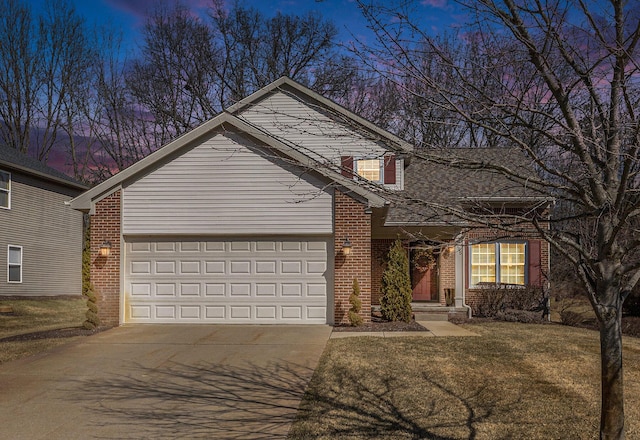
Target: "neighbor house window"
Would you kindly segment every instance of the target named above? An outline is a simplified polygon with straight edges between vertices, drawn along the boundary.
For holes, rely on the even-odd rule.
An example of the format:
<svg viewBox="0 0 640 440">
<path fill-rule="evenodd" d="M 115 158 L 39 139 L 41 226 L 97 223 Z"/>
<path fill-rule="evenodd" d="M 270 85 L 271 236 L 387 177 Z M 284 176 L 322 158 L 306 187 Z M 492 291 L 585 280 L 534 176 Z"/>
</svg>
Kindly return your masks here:
<svg viewBox="0 0 640 440">
<path fill-rule="evenodd" d="M 471 285 L 477 285 L 483 283 L 494 283 L 521 285 L 526 285 L 526 243 L 505 242 L 503 243 L 498 243 L 476 244 L 471 246 Z"/>
<path fill-rule="evenodd" d="M 354 160 L 354 169 L 357 175 L 363 178 L 373 182 L 378 182 L 382 183 L 383 179 L 383 159 L 360 159 Z"/>
<path fill-rule="evenodd" d="M 11 179 L 11 173 L 0 170 L 0 208 L 10 209 L 10 201 Z"/>
<path fill-rule="evenodd" d="M 19 246 L 8 245 L 8 283 L 22 283 L 22 256 L 23 248 Z"/>
</svg>

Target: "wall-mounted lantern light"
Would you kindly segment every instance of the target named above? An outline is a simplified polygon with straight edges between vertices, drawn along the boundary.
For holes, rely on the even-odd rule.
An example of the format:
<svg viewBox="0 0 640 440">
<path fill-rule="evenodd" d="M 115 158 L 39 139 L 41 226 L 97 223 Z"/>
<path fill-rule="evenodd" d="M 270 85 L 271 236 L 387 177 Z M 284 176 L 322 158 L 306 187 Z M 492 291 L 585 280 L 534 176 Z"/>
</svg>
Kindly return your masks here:
<svg viewBox="0 0 640 440">
<path fill-rule="evenodd" d="M 352 244 L 349 239 L 347 235 L 345 238 L 345 240 L 342 246 L 342 252 L 344 256 L 348 256 L 351 252 L 352 248 Z"/>
<path fill-rule="evenodd" d="M 104 257 L 108 257 L 110 254 L 112 245 L 110 241 L 105 240 L 101 245 L 99 251 L 100 256 Z"/>
</svg>

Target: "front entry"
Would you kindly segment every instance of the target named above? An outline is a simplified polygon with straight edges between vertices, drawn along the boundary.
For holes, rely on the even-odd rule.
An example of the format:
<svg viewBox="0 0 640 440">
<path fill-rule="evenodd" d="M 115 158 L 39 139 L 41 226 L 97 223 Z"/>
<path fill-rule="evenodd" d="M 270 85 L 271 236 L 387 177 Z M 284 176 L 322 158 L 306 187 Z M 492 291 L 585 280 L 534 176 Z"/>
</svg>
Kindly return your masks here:
<svg viewBox="0 0 640 440">
<path fill-rule="evenodd" d="M 439 301 L 438 293 L 437 272 L 437 262 L 438 254 L 429 249 L 421 248 L 412 248 L 410 251 L 410 260 L 412 291 L 412 301 Z"/>
</svg>

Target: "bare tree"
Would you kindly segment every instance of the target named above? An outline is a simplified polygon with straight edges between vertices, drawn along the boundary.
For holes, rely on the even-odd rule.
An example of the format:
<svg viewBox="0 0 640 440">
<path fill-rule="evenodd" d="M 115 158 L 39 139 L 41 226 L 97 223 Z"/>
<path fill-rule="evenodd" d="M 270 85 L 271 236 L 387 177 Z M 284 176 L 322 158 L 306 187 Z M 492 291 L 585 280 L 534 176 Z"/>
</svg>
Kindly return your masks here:
<svg viewBox="0 0 640 440">
<path fill-rule="evenodd" d="M 0 4 L 0 117 L 2 121 L 0 125 L 0 136 L 3 143 L 25 153 L 28 149 L 36 111 L 36 99 L 38 90 L 37 77 L 38 61 L 38 48 L 34 38 L 35 30 L 31 10 L 18 0 L 3 0 Z"/>
<path fill-rule="evenodd" d="M 219 105 L 223 108 L 237 101 L 282 76 L 287 76 L 306 85 L 312 85 L 315 70 L 320 68 L 337 53 L 335 38 L 338 32 L 333 24 L 316 15 L 297 16 L 278 13 L 269 19 L 256 9 L 236 5 L 227 11 L 222 1 L 214 1 L 210 12 L 216 43 L 221 50 L 222 64 L 218 66 L 217 74 L 223 88 L 219 91 Z"/>
<path fill-rule="evenodd" d="M 213 106 L 215 90 L 218 86 L 214 74 L 218 60 L 210 29 L 204 22 L 194 16 L 181 3 L 172 7 L 160 6 L 149 18 L 144 33 L 145 42 L 140 59 L 134 60 L 126 76 L 126 83 L 132 95 L 140 106 L 140 112 L 151 115 L 158 131 L 161 145 L 176 136 L 183 134 L 216 114 L 221 109 Z"/>
<path fill-rule="evenodd" d="M 608 2 L 581 0 L 463 0 L 458 3 L 471 21 L 464 43 L 474 45 L 475 55 L 460 58 L 456 52 L 422 30 L 419 23 L 411 19 L 405 2 L 395 7 L 360 5 L 379 38 L 378 44 L 365 49 L 377 55 L 375 69 L 401 86 L 417 115 L 429 117 L 428 108 L 435 107 L 453 116 L 447 123 L 472 129 L 462 141 L 465 146 L 488 144 L 516 146 L 524 152 L 538 171 L 536 176 L 524 176 L 512 167 L 494 163 L 482 157 L 460 157 L 446 145 L 449 139 L 425 138 L 428 149 L 417 153 L 432 161 L 463 169 L 480 168 L 503 175 L 559 202 L 564 209 L 555 211 L 550 230 L 538 216 L 500 215 L 500 228 L 516 232 L 523 222 L 533 224 L 555 249 L 570 261 L 590 300 L 600 325 L 602 386 L 600 435 L 602 439 L 624 439 L 623 377 L 621 324 L 622 304 L 640 279 L 640 163 L 639 159 L 640 141 L 640 70 L 637 44 L 640 37 L 640 4 L 636 1 L 612 0 Z M 446 80 L 425 68 L 421 60 L 425 53 L 451 75 Z M 454 212 L 467 220 L 488 224 L 497 219 L 477 210 L 473 212 Z M 451 210 L 445 205 L 435 207 L 443 211 Z"/>
<path fill-rule="evenodd" d="M 63 149 L 73 144 L 78 128 L 82 126 L 79 107 L 88 82 L 87 71 L 94 54 L 85 23 L 72 6 L 64 0 L 51 0 L 46 3 L 43 14 L 34 18 L 28 5 L 17 0 L 3 0 L 0 4 L 0 115 L 1 120 L 0 133 L 2 142 L 23 152 L 32 154 L 41 161 L 46 162 L 52 149 L 56 147 Z M 72 145 L 70 153 L 76 175 L 78 175 L 75 151 Z"/>
</svg>

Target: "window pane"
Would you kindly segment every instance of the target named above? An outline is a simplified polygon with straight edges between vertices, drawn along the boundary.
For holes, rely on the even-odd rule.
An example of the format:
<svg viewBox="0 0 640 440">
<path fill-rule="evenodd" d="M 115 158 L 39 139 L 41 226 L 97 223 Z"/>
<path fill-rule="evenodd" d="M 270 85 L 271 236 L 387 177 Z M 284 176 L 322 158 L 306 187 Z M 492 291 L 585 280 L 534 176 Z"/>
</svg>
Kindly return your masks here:
<svg viewBox="0 0 640 440">
<path fill-rule="evenodd" d="M 381 160 L 379 159 L 367 159 L 365 160 L 357 160 L 356 165 L 358 175 L 368 180 L 373 181 L 381 181 L 381 174 L 380 170 Z"/>
<path fill-rule="evenodd" d="M 0 207 L 8 208 L 9 206 L 9 193 L 3 190 L 0 190 Z"/>
<path fill-rule="evenodd" d="M 13 282 L 21 282 L 21 270 L 20 266 L 14 266 L 10 265 L 9 268 L 8 277 L 8 281 Z"/>
<path fill-rule="evenodd" d="M 500 243 L 500 283 L 524 285 L 525 283 L 525 243 Z"/>
<path fill-rule="evenodd" d="M 6 172 L 0 171 L 0 189 L 9 190 L 10 174 Z"/>
<path fill-rule="evenodd" d="M 21 248 L 15 247 L 9 247 L 9 264 L 15 264 L 20 265 L 21 263 Z"/>
<path fill-rule="evenodd" d="M 480 283 L 496 283 L 495 244 L 478 244 L 472 246 L 471 283 L 473 285 Z"/>
</svg>

